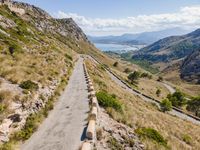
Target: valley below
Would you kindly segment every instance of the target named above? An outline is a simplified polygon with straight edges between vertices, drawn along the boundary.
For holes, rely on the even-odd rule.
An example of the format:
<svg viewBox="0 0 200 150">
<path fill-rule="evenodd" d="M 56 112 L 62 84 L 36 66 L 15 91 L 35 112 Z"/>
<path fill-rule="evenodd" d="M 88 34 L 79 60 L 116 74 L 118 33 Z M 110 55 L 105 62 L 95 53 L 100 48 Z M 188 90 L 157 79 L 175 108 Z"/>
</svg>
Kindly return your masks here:
<svg viewBox="0 0 200 150">
<path fill-rule="evenodd" d="M 0 150 L 99 150 L 200 150 L 200 50 L 200 28 L 190 33 L 177 28 L 134 34 L 125 34 L 118 36 L 88 37 L 72 18 L 55 18 L 42 9 L 30 4 L 11 1 L 0 1 Z"/>
</svg>

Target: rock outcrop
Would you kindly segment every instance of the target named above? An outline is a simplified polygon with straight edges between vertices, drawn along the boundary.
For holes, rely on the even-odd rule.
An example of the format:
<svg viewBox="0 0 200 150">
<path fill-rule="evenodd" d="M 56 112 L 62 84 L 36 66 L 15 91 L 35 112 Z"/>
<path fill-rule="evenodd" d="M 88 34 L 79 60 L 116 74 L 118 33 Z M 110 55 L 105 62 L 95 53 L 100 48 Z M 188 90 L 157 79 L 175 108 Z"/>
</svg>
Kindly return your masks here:
<svg viewBox="0 0 200 150">
<path fill-rule="evenodd" d="M 39 8 L 29 4 L 18 2 L 9 2 L 10 3 L 6 4 L 0 5 L 0 57 L 2 58 L 0 66 L 0 79 L 2 80 L 0 84 L 0 92 L 6 90 L 13 94 L 15 92 L 16 97 L 3 99 L 6 103 L 5 110 L 1 111 L 0 118 L 3 123 L 0 126 L 0 143 L 9 141 L 9 135 L 14 132 L 22 129 L 26 122 L 27 117 L 31 114 L 38 113 L 45 105 L 48 101 L 50 97 L 54 96 L 56 90 L 61 83 L 67 81 L 69 71 L 72 67 L 77 57 L 76 52 L 87 48 L 92 47 L 86 36 L 78 25 L 71 18 L 61 19 L 57 19 L 52 17 L 45 11 Z M 23 89 L 18 85 L 27 80 L 31 80 L 38 85 L 37 89 Z M 25 10 L 23 14 L 15 11 L 21 9 Z M 6 61 L 12 62 L 7 64 Z"/>
<path fill-rule="evenodd" d="M 181 67 L 181 78 L 187 81 L 191 82 L 198 83 L 200 84 L 200 49 L 195 51 L 185 59 Z"/>
</svg>

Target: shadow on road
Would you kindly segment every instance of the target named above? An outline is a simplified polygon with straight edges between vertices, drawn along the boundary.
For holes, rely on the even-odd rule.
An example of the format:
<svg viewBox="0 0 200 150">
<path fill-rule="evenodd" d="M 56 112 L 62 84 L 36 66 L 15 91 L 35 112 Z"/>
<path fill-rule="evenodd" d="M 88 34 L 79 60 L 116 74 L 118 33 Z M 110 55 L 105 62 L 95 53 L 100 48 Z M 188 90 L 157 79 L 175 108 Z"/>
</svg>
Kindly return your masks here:
<svg viewBox="0 0 200 150">
<path fill-rule="evenodd" d="M 81 139 L 81 141 L 84 141 L 86 138 L 86 133 L 87 127 L 85 127 L 82 134 Z"/>
</svg>

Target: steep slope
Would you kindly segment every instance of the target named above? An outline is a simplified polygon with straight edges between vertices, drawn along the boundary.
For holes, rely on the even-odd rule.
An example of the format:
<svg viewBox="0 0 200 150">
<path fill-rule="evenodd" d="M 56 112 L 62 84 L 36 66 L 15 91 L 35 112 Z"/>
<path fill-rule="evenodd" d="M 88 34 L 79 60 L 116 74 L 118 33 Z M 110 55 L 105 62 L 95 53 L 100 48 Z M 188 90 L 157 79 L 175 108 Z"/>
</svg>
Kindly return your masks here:
<svg viewBox="0 0 200 150">
<path fill-rule="evenodd" d="M 134 59 L 145 60 L 153 62 L 169 62 L 175 60 L 182 59 L 190 54 L 191 54 L 192 51 L 198 49 L 200 46 L 200 29 L 198 29 L 195 31 L 190 33 L 183 36 L 174 36 L 165 38 L 158 41 L 142 49 L 134 54 L 132 58 Z"/>
<path fill-rule="evenodd" d="M 198 125 L 194 125 L 189 122 L 161 112 L 159 110 L 156 106 L 150 103 L 147 103 L 141 99 L 137 96 L 126 91 L 124 87 L 114 82 L 112 77 L 110 77 L 106 70 L 102 69 L 100 65 L 96 64 L 89 59 L 88 59 L 86 64 L 90 75 L 94 82 L 94 87 L 97 92 L 104 91 L 114 96 L 124 107 L 123 112 L 117 112 L 113 106 L 109 107 L 105 106 L 105 110 L 109 115 L 111 117 L 119 122 L 129 125 L 133 129 L 134 129 L 146 146 L 142 148 L 144 149 L 156 150 L 165 149 L 175 149 L 179 150 L 186 149 L 199 149 L 199 137 L 200 129 Z M 123 135 L 123 132 L 120 132 L 121 127 L 117 126 L 118 130 L 112 131 L 112 124 L 110 124 L 108 130 L 106 127 L 102 128 L 103 132 L 103 137 L 102 135 L 97 144 L 103 146 L 108 149 L 120 149 L 123 146 L 127 143 L 131 143 L 130 138 L 135 139 L 128 134 L 122 137 L 122 139 L 120 135 Z M 149 133 L 139 129 L 145 129 L 143 128 L 153 129 L 157 130 L 159 134 L 167 140 L 167 144 L 161 144 L 152 137 L 156 136 L 155 132 L 146 137 L 141 136 Z M 105 132 L 109 132 L 112 136 L 108 134 L 105 137 Z M 185 137 L 189 137 L 189 141 L 185 141 Z M 110 123 L 106 120 L 108 122 L 104 122 L 100 124 L 105 124 Z M 134 144 L 130 144 L 130 146 L 136 144 L 134 141 Z M 116 133 L 121 133 L 117 136 Z M 108 140 L 109 138 L 114 140 Z M 120 138 L 120 141 L 116 140 Z M 138 130 L 142 132 L 137 132 Z M 104 107 L 104 105 L 101 106 Z"/>
<path fill-rule="evenodd" d="M 196 83 L 200 83 L 200 49 L 195 51 L 187 57 L 184 61 L 181 67 L 181 78 L 188 81 Z"/>
<path fill-rule="evenodd" d="M 28 4 L 16 2 L 11 2 L 12 8 L 17 10 L 19 8 L 24 10 L 26 14 L 21 14 L 11 10 L 7 5 L 0 5 L 0 103 L 0 120 L 3 124 L 0 124 L 0 143 L 5 142 L 9 140 L 9 136 L 12 132 L 17 131 L 23 128 L 22 131 L 16 133 L 17 140 L 24 140 L 30 137 L 30 136 L 43 118 L 47 116 L 49 110 L 53 108 L 53 101 L 56 100 L 63 89 L 66 85 L 74 64 L 77 59 L 77 53 L 87 53 L 91 52 L 94 54 L 99 55 L 100 52 L 96 49 L 90 43 L 85 35 L 72 19 L 53 19 L 48 13 L 37 7 Z M 38 115 L 29 116 L 31 113 L 35 114 L 40 111 L 42 108 L 42 112 Z M 24 129 L 27 120 L 32 122 L 29 124 Z"/>
</svg>

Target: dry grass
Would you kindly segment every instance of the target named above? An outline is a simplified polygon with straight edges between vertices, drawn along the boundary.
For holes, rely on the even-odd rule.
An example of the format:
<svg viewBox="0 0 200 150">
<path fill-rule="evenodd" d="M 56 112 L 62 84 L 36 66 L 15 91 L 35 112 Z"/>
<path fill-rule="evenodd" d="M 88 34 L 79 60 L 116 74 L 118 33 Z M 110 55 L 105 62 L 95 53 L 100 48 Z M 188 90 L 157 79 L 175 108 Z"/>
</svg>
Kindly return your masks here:
<svg viewBox="0 0 200 150">
<path fill-rule="evenodd" d="M 180 79 L 180 75 L 177 70 L 173 70 L 173 71 L 168 72 L 164 74 L 163 78 L 168 81 L 173 84 L 171 85 L 173 86 L 180 90 L 186 94 L 190 96 L 199 96 L 200 94 L 200 85 L 197 85 L 186 82 Z"/>
<path fill-rule="evenodd" d="M 113 110 L 108 110 L 110 115 L 115 119 L 122 122 L 128 124 L 134 128 L 141 127 L 148 127 L 156 129 L 164 138 L 168 140 L 168 146 L 172 148 L 169 149 L 185 150 L 194 149 L 200 149 L 200 126 L 191 123 L 170 115 L 160 112 L 156 107 L 151 104 L 145 102 L 138 97 L 125 91 L 124 89 L 111 80 L 107 73 L 97 65 L 92 62 L 88 60 L 87 65 L 90 74 L 94 82 L 95 89 L 98 91 L 101 90 L 105 90 L 110 93 L 116 95 L 121 101 L 124 105 L 124 113 L 118 113 Z M 165 148 L 149 140 L 144 140 L 145 145 L 147 149 L 165 149 Z M 188 135 L 192 138 L 190 143 L 184 141 L 184 135 Z"/>
<path fill-rule="evenodd" d="M 138 87 L 140 92 L 141 91 L 142 93 L 146 93 L 145 94 L 150 96 L 156 99 L 161 100 L 167 97 L 168 93 L 169 95 L 170 93 L 166 87 L 161 84 L 161 83 L 156 81 L 152 79 L 153 80 L 145 79 L 140 79 L 139 82 Z M 161 92 L 160 96 L 157 96 L 156 92 L 159 88 L 161 91 Z"/>
<path fill-rule="evenodd" d="M 132 87 L 140 91 L 145 94 L 150 96 L 156 99 L 161 100 L 165 98 L 166 98 L 167 95 L 170 94 L 169 90 L 161 83 L 157 81 L 157 77 L 158 78 L 156 75 L 152 75 L 153 78 L 151 79 L 145 78 L 141 78 L 138 80 L 138 84 L 136 86 L 138 87 Z M 112 69 L 113 71 L 114 72 L 121 78 L 126 81 L 127 79 L 128 81 L 127 76 L 129 75 L 116 69 Z M 160 96 L 157 96 L 156 92 L 159 88 L 161 91 L 161 92 Z M 138 68 L 134 70 L 145 71 Z"/>
</svg>

